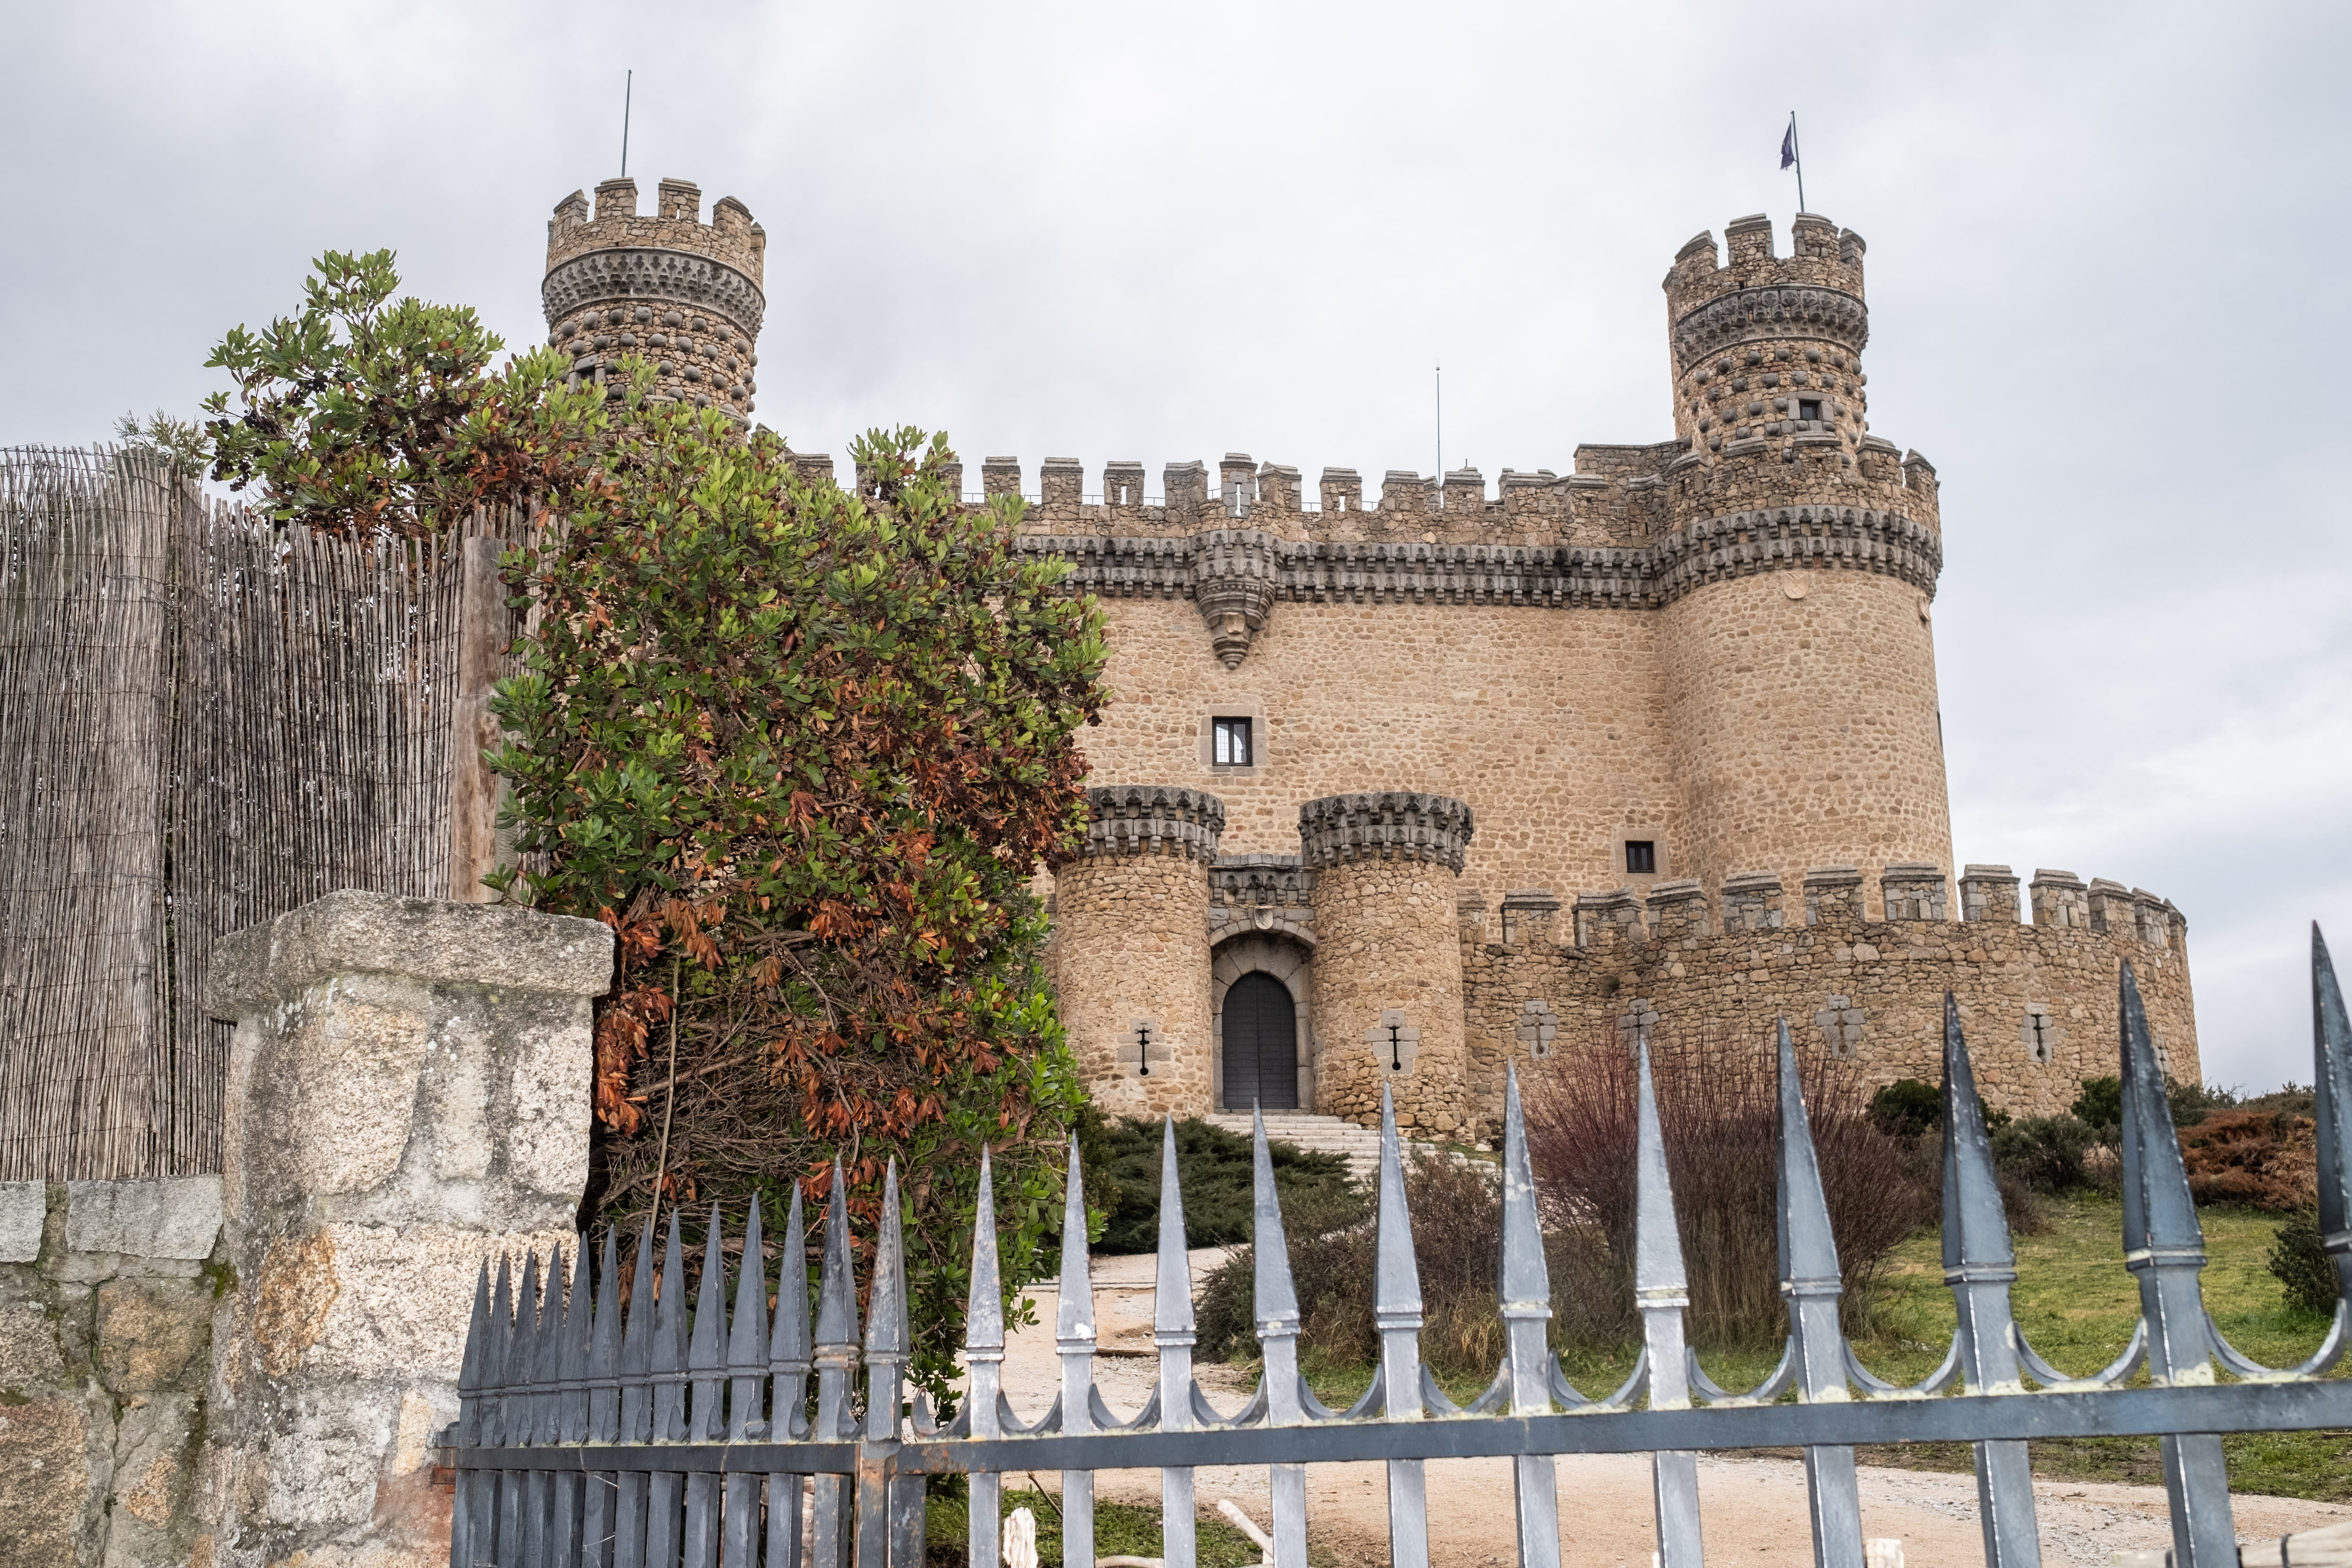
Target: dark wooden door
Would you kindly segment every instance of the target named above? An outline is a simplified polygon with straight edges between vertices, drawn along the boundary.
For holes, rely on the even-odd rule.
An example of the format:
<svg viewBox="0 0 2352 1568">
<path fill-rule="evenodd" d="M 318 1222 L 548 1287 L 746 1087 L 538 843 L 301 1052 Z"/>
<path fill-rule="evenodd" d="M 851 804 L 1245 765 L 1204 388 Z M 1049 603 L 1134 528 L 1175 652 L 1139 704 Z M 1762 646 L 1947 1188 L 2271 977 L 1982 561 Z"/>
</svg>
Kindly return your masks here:
<svg viewBox="0 0 2352 1568">
<path fill-rule="evenodd" d="M 1225 992 L 1223 1012 L 1223 1100 L 1226 1109 L 1246 1111 L 1255 1105 L 1268 1111 L 1299 1109 L 1295 1004 L 1286 985 L 1262 970 L 1240 977 Z"/>
</svg>

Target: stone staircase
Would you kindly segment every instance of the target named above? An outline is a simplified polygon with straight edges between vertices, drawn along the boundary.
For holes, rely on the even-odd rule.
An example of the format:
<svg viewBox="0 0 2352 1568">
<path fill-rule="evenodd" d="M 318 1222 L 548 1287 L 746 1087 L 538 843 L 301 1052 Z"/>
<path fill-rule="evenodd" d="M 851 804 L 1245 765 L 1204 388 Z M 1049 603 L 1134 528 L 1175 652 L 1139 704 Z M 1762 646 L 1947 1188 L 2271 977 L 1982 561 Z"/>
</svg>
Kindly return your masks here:
<svg viewBox="0 0 2352 1568">
<path fill-rule="evenodd" d="M 1266 1112 L 1265 1119 L 1269 1140 L 1288 1142 L 1308 1151 L 1336 1154 L 1346 1159 L 1351 1178 L 1369 1187 L 1377 1180 L 1380 1153 L 1380 1134 L 1333 1115 L 1295 1111 Z M 1213 1124 L 1244 1137 L 1252 1135 L 1252 1115 L 1244 1112 L 1222 1112 L 1205 1118 Z"/>
</svg>

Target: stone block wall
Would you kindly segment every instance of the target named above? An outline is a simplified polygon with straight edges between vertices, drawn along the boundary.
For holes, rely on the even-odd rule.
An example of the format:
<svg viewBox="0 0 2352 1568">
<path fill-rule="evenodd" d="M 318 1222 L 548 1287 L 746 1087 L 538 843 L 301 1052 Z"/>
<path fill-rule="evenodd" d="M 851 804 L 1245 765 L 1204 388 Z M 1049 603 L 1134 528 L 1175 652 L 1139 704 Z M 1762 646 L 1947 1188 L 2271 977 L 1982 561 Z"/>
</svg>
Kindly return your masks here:
<svg viewBox="0 0 2352 1568">
<path fill-rule="evenodd" d="M 188 1563 L 199 1547 L 201 1489 L 215 1312 L 234 1278 L 222 1240 L 222 1186 L 217 1176 L 153 1180 L 0 1184 L 0 1561 L 14 1568 L 140 1568 Z"/>
<path fill-rule="evenodd" d="M 230 1289 L 214 1354 L 207 1530 L 195 1557 L 209 1567 L 436 1568 L 446 1563 L 450 1494 L 430 1486 L 431 1449 L 457 1412 L 456 1383 L 477 1271 L 486 1261 L 571 1243 L 586 1180 L 592 1061 L 591 999 L 611 984 L 612 933 L 601 924 L 516 909 L 341 892 L 222 943 L 206 989 L 214 1015 L 234 1019 L 224 1192 Z"/>
<path fill-rule="evenodd" d="M 1377 1117 L 1383 1083 L 1393 1092 L 1399 1127 L 1424 1137 L 1459 1134 L 1466 1117 L 1463 994 L 1456 881 L 1473 827 L 1470 810 L 1456 800 L 1401 791 L 1312 800 L 1299 810 L 1301 860 L 1314 871 L 1314 991 L 1316 1110 L 1368 1124 Z"/>
<path fill-rule="evenodd" d="M 2074 1103 L 2083 1079 L 2117 1071 L 2119 967 L 2130 961 L 2168 1072 L 2186 1082 L 2200 1076 L 2183 918 L 2156 895 L 2104 882 L 2103 929 L 2092 927 L 2086 885 L 2067 872 L 2038 873 L 2035 924 L 2020 923 L 2016 877 L 2004 866 L 1969 865 L 1953 901 L 1935 868 L 1912 865 L 1888 871 L 1896 908 L 1967 916 L 1880 919 L 1862 906 L 1859 879 L 1850 867 L 1812 868 L 1804 877 L 1805 909 L 1785 908 L 1776 876 L 1732 878 L 1711 925 L 1689 909 L 1689 890 L 1663 885 L 1652 891 L 1646 915 L 1629 893 L 1580 895 L 1574 932 L 1496 943 L 1465 933 L 1462 958 L 1474 1116 L 1487 1128 L 1499 1121 L 1504 1063 L 1532 1058 L 1525 1024 L 1531 1002 L 1557 1019 L 1561 1051 L 1598 1050 L 1645 1028 L 1657 1039 L 1766 1043 L 1784 1016 L 1801 1047 L 1849 1060 L 1867 1087 L 1906 1077 L 1939 1082 L 1942 995 L 1957 996 L 1980 1090 L 1990 1104 L 2019 1115 L 2058 1114 Z"/>
<path fill-rule="evenodd" d="M 1153 786 L 1117 786 L 1089 789 L 1090 827 L 1084 852 L 1055 873 L 1052 967 L 1062 1021 L 1082 1071 L 1103 1112 L 1116 1115 L 1201 1114 L 1210 1106 L 1214 1068 L 1210 1009 L 1209 863 L 1214 861 L 1224 818 L 1223 802 L 1201 791 Z"/>
</svg>

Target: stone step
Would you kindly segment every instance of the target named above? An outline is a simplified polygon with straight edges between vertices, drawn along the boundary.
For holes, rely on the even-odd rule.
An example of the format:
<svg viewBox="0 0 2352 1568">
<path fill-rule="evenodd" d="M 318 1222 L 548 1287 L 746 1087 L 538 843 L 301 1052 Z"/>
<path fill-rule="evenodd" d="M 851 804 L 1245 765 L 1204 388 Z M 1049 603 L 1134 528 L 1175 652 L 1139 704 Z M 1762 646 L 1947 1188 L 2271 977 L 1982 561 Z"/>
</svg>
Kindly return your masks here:
<svg viewBox="0 0 2352 1568">
<path fill-rule="evenodd" d="M 1376 1179 L 1380 1155 L 1380 1137 L 1376 1132 L 1334 1115 L 1302 1113 L 1276 1113 L 1265 1116 L 1268 1138 L 1290 1143 L 1310 1152 L 1334 1154 L 1345 1159 L 1351 1177 L 1363 1183 Z M 1249 1136 L 1254 1129 L 1251 1114 L 1227 1111 L 1206 1118 L 1212 1124 L 1242 1136 Z"/>
</svg>

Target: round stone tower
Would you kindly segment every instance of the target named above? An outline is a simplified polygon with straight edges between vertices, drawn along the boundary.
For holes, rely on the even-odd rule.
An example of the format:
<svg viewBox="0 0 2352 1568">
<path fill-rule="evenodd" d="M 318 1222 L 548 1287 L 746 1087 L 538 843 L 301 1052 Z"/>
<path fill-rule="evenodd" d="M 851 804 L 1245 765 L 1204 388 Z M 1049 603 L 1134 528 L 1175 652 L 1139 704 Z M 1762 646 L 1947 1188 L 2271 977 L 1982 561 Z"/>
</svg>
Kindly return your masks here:
<svg viewBox="0 0 2352 1568">
<path fill-rule="evenodd" d="M 1084 1079 L 1106 1114 L 1202 1116 L 1210 1109 L 1213 1076 L 1207 876 L 1225 822 L 1223 802 L 1202 791 L 1164 785 L 1089 788 L 1090 821 L 1085 847 L 1055 873 L 1053 947 L 1060 1014 Z"/>
<path fill-rule="evenodd" d="M 1887 864 L 1926 862 L 1950 873 L 1950 830 L 1929 612 L 1942 552 L 1934 469 L 1868 432 L 1862 353 L 1868 338 L 1862 239 L 1815 214 L 1799 215 L 1790 256 L 1775 256 L 1770 223 L 1759 215 L 1730 224 L 1724 266 L 1706 234 L 1685 246 L 1665 280 L 1677 431 L 1689 451 L 1666 470 L 1673 532 L 1665 542 L 1686 585 L 1664 610 L 1665 671 L 1690 873 L 1714 890 L 1737 873 L 1775 871 L 1793 888 L 1811 866 L 1853 865 L 1873 891 Z"/>
<path fill-rule="evenodd" d="M 739 421 L 749 419 L 755 390 L 756 342 L 763 317 L 764 232 L 743 204 L 730 195 L 717 202 L 710 225 L 700 223 L 700 190 L 691 183 L 666 178 L 659 183 L 656 214 L 640 217 L 635 181 L 622 177 L 598 184 L 593 218 L 584 194 L 576 191 L 556 205 L 551 223 L 542 299 L 551 345 L 572 354 L 574 379 L 600 379 L 616 356 L 635 351 L 656 367 L 656 397 L 720 408 Z"/>
<path fill-rule="evenodd" d="M 1302 865 L 1313 872 L 1317 1109 L 1371 1125 L 1376 1121 L 1384 1081 L 1393 1092 L 1399 1126 L 1425 1138 L 1454 1135 L 1466 1128 L 1467 1098 L 1463 977 L 1456 911 L 1456 883 L 1474 827 L 1469 806 L 1448 797 L 1401 791 L 1326 797 L 1304 803 L 1299 817 Z"/>
</svg>

